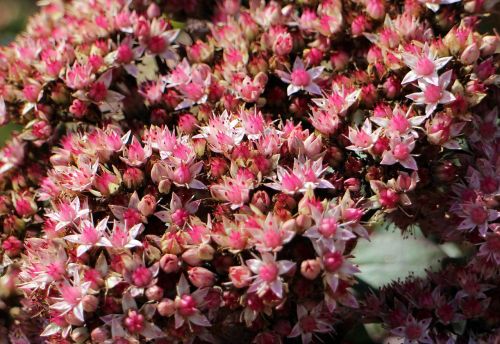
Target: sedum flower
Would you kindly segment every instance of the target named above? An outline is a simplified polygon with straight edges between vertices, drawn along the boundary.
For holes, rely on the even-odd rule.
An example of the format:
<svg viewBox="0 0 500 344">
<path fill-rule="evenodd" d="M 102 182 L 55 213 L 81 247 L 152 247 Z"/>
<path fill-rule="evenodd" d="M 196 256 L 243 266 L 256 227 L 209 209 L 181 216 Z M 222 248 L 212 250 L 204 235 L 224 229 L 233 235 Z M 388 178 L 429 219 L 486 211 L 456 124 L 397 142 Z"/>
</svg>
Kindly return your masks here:
<svg viewBox="0 0 500 344">
<path fill-rule="evenodd" d="M 321 95 L 321 90 L 319 86 L 314 81 L 319 78 L 323 70 L 323 67 L 314 67 L 307 70 L 302 60 L 298 56 L 294 62 L 292 72 L 286 72 L 278 70 L 276 72 L 283 82 L 284 82 L 290 85 L 287 88 L 287 95 L 290 96 L 299 91 L 304 90 L 312 94 Z"/>
<path fill-rule="evenodd" d="M 412 100 L 417 104 L 426 105 L 425 112 L 426 116 L 430 116 L 436 109 L 439 104 L 446 104 L 450 103 L 455 100 L 455 96 L 450 92 L 446 90 L 451 80 L 452 74 L 452 70 L 450 70 L 438 77 L 438 84 L 436 85 L 429 83 L 423 79 L 418 81 L 418 85 L 421 91 L 407 95 L 406 97 Z"/>
<path fill-rule="evenodd" d="M 279 298 L 283 298 L 284 294 L 283 279 L 279 276 L 289 273 L 295 265 L 293 262 L 284 260 L 276 261 L 276 258 L 270 253 L 261 253 L 261 258 L 250 259 L 246 261 L 246 264 L 251 271 L 256 275 L 252 277 L 254 280 L 248 289 L 249 294 L 255 292 L 262 297 L 269 289 Z"/>
</svg>

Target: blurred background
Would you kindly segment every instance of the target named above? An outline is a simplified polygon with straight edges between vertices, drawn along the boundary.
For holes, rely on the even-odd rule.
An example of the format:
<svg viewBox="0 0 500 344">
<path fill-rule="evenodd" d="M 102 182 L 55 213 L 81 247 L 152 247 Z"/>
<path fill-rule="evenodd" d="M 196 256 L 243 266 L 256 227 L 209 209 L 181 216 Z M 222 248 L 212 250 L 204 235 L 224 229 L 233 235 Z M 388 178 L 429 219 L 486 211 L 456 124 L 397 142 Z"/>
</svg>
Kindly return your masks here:
<svg viewBox="0 0 500 344">
<path fill-rule="evenodd" d="M 27 19 L 36 9 L 36 1 L 32 0 L 0 0 L 0 45 L 4 45 L 12 40 L 18 32 L 22 31 L 26 23 Z"/>
</svg>

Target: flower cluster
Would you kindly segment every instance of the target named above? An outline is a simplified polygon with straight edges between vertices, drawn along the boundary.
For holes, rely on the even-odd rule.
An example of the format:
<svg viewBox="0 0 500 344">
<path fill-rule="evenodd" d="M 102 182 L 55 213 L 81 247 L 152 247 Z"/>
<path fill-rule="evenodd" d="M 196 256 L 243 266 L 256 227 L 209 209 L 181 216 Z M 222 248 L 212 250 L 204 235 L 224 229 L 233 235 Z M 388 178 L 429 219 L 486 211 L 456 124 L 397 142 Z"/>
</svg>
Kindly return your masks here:
<svg viewBox="0 0 500 344">
<path fill-rule="evenodd" d="M 8 46 L 0 48 L 0 124 L 16 123 L 20 126 L 0 152 L 0 312 L 11 343 L 153 343 L 232 342 L 277 343 L 293 341 L 316 342 L 334 336 L 338 340 L 360 321 L 382 323 L 387 332 L 409 343 L 451 343 L 476 339 L 493 340 L 500 325 L 497 295 L 500 278 L 500 133 L 498 113 L 500 37 L 478 32 L 480 20 L 496 2 L 487 0 L 441 1 L 328 0 L 280 1 L 249 0 L 247 7 L 238 0 L 190 1 L 114 0 L 70 1 L 46 0 L 23 34 Z M 427 237 L 468 248 L 465 261 L 452 262 L 426 278 L 395 282 L 373 295 L 354 288 L 363 270 L 352 261 L 357 240 L 369 240 L 373 227 L 381 221 L 392 222 L 405 232 L 418 225 Z"/>
</svg>

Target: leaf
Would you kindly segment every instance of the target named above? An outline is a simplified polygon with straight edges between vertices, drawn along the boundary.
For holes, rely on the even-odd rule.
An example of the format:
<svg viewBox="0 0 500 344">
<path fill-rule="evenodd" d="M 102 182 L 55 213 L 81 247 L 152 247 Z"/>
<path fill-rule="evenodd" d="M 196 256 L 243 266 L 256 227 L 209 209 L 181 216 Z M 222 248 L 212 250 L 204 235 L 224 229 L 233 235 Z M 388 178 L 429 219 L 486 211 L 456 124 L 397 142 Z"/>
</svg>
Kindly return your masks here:
<svg viewBox="0 0 500 344">
<path fill-rule="evenodd" d="M 9 123 L 4 126 L 0 127 L 0 147 L 3 147 L 7 140 L 11 137 L 11 133 L 14 131 L 19 131 L 24 127 L 13 123 Z"/>
<path fill-rule="evenodd" d="M 371 236 L 371 242 L 365 241 L 360 241 L 353 252 L 355 257 L 354 262 L 359 265 L 361 271 L 357 277 L 373 287 L 378 288 L 400 278 L 402 279 L 410 275 L 421 277 L 426 275 L 425 270 L 432 270 L 440 267 L 440 259 L 447 256 L 438 245 L 427 239 L 423 236 L 419 229 L 414 230 L 415 235 L 404 238 L 400 232 L 401 231 L 392 229 L 387 231 L 377 228 Z"/>
</svg>

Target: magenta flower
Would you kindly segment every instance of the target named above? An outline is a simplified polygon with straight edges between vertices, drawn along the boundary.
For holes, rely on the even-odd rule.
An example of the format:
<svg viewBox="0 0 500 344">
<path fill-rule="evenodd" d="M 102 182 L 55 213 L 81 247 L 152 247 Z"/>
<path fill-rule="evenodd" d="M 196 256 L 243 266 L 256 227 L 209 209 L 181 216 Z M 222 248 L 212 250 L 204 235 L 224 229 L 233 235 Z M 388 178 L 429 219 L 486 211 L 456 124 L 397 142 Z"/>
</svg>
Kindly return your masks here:
<svg viewBox="0 0 500 344">
<path fill-rule="evenodd" d="M 324 68 L 322 67 L 314 67 L 306 70 L 303 61 L 298 57 L 294 61 L 292 72 L 286 72 L 278 70 L 276 72 L 283 82 L 284 82 L 290 85 L 287 88 L 287 95 L 289 96 L 301 90 L 304 90 L 312 94 L 321 95 L 321 90 L 319 86 L 314 82 L 321 74 Z"/>
<path fill-rule="evenodd" d="M 455 96 L 450 92 L 446 90 L 451 80 L 452 74 L 452 70 L 450 70 L 438 77 L 438 84 L 436 85 L 429 83 L 423 79 L 418 81 L 418 85 L 422 92 L 418 92 L 407 95 L 406 97 L 412 100 L 417 104 L 426 105 L 425 112 L 426 116 L 430 116 L 435 110 L 439 104 L 447 104 L 452 102 L 455 100 Z"/>
</svg>

